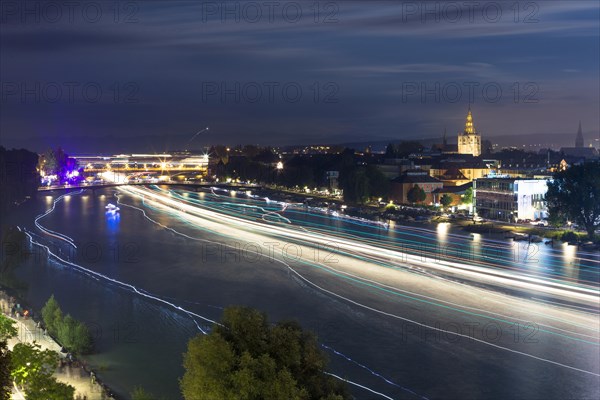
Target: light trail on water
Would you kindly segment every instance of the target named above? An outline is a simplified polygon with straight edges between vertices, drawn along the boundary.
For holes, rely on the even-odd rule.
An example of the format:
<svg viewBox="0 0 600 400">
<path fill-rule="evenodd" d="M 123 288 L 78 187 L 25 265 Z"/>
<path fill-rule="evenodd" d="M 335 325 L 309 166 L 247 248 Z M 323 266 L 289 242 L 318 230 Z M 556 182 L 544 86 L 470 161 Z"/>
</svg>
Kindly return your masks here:
<svg viewBox="0 0 600 400">
<path fill-rule="evenodd" d="M 402 226 L 402 231 L 395 232 L 404 236 L 414 236 L 416 240 L 409 240 L 393 237 L 383 237 L 380 230 L 373 232 L 366 232 L 339 226 L 333 227 L 325 223 L 318 223 L 286 218 L 296 228 L 306 231 L 305 225 L 314 233 L 337 237 L 343 239 L 356 240 L 381 248 L 399 251 L 414 255 L 427 256 L 435 260 L 442 259 L 484 267 L 488 270 L 493 269 L 503 271 L 509 270 L 517 272 L 521 275 L 526 275 L 576 287 L 579 283 L 589 284 L 596 290 L 600 284 L 597 278 L 590 280 L 575 279 L 565 275 L 562 269 L 562 261 L 556 260 L 559 256 L 551 255 L 549 260 L 544 260 L 544 265 L 533 274 L 523 272 L 521 267 L 513 266 L 516 257 L 513 253 L 509 256 L 503 254 L 518 251 L 520 247 L 515 248 L 503 242 L 489 239 L 485 239 L 484 247 L 476 251 L 482 255 L 477 260 L 471 257 L 463 258 L 461 248 L 467 248 L 467 254 L 473 253 L 472 244 L 465 244 L 465 237 L 454 234 L 447 235 L 458 239 L 454 242 L 448 244 L 443 249 L 431 244 L 424 246 L 423 241 L 431 241 L 433 232 L 422 228 Z M 182 196 L 172 189 L 168 191 L 155 187 L 160 192 L 176 196 L 180 201 L 197 205 L 203 208 L 242 219 L 249 219 L 253 217 L 264 219 L 264 215 L 260 213 L 251 214 L 241 213 L 234 207 L 241 207 L 244 211 L 247 207 L 264 210 L 261 204 L 253 197 L 249 201 L 252 205 L 241 204 L 241 199 L 235 198 L 235 203 L 223 196 L 214 194 L 214 189 L 210 194 L 199 200 Z M 590 262 L 590 265 L 581 264 L 577 268 L 597 277 L 600 273 L 597 260 L 581 257 L 578 260 Z M 276 202 L 277 205 L 282 205 L 287 213 L 294 213 L 304 216 L 323 218 L 330 217 L 293 209 L 286 207 L 286 203 Z M 527 257 L 532 258 L 536 248 L 526 247 L 524 262 L 528 262 Z M 349 220 L 353 223 L 374 230 L 373 223 L 370 224 Z M 213 194 L 217 201 L 212 201 L 207 198 Z M 420 233 L 410 233 L 405 231 L 415 231 Z M 490 248 L 498 253 L 490 253 Z M 340 216 L 336 220 L 343 220 Z M 556 267 L 561 270 L 556 272 Z M 268 212 L 278 211 L 274 209 Z M 546 276 L 552 277 L 547 280 Z"/>
<path fill-rule="evenodd" d="M 126 207 L 140 211 L 145 218 L 151 222 L 175 234 L 192 240 L 205 242 L 215 244 L 219 244 L 233 249 L 236 247 L 206 239 L 193 237 L 178 231 L 159 222 L 149 217 L 145 211 L 141 208 L 124 203 L 120 200 L 120 196 L 115 192 L 115 196 L 118 204 Z M 361 364 L 344 355 L 347 360 L 366 369 L 373 374 L 383 379 L 387 383 L 407 391 L 414 395 L 424 399 L 428 398 L 419 395 L 413 391 L 395 383 Z M 341 378 L 336 375 L 328 373 L 330 375 L 351 384 L 387 398 L 389 397 L 381 393 L 375 391 L 365 386 L 349 380 Z M 272 257 L 271 260 L 282 264 L 294 272 L 298 273 L 292 269 L 290 265 L 281 260 Z M 325 348 L 338 354 L 343 354 L 330 347 L 322 345 Z"/>
<path fill-rule="evenodd" d="M 510 287 L 537 291 L 566 297 L 598 306 L 598 297 L 600 293 L 597 289 L 584 287 L 574 287 L 558 282 L 550 282 L 546 280 L 526 275 L 514 275 L 504 271 L 495 270 L 491 271 L 483 267 L 443 260 L 438 260 L 434 263 L 423 261 L 423 257 L 420 257 L 394 250 L 380 248 L 354 241 L 346 240 L 333 236 L 328 237 L 308 231 L 299 232 L 285 227 L 268 225 L 258 222 L 230 216 L 224 216 L 216 212 L 192 206 L 166 196 L 155 193 L 151 190 L 132 187 L 122 187 L 121 190 L 140 197 L 147 197 L 166 205 L 189 214 L 236 226 L 246 230 L 264 234 L 270 236 L 274 235 L 304 242 L 309 242 L 314 245 L 329 243 L 338 248 L 367 258 L 372 257 L 379 258 L 383 256 L 402 264 L 410 264 L 441 271 L 460 275 L 483 282 L 500 284 Z"/>
<path fill-rule="evenodd" d="M 36 227 L 46 234 L 54 237 L 60 240 L 64 241 L 74 248 L 78 248 L 72 239 L 72 238 L 44 227 L 38 222 L 55 211 L 56 204 L 65 198 L 71 195 L 75 195 L 83 193 L 83 188 L 77 192 L 71 192 L 60 196 L 54 200 L 51 208 L 44 213 L 39 215 L 34 219 L 34 223 Z"/>
<path fill-rule="evenodd" d="M 597 328 L 586 326 L 545 314 L 538 314 L 550 319 L 562 322 L 567 324 L 577 326 L 589 330 L 597 332 L 599 331 Z M 527 322 L 531 322 L 525 320 L 507 316 L 498 313 L 494 313 L 474 307 L 462 306 L 461 307 L 473 310 L 476 310 L 488 313 L 505 318 L 511 318 L 516 321 Z M 324 267 L 336 272 L 351 276 L 371 283 L 375 283 L 383 286 L 387 286 L 374 281 L 358 277 L 354 275 L 342 272 L 324 264 L 318 264 Z M 456 306 L 460 306 L 455 303 L 448 302 L 430 297 L 424 296 L 420 294 L 403 290 L 393 288 L 391 289 L 399 290 L 405 293 L 439 301 Z M 594 339 L 594 336 L 587 335 L 570 331 L 555 327 L 551 327 L 557 330 L 571 333 L 578 336 L 586 336 Z M 376 260 L 368 260 L 373 263 L 389 268 L 388 263 L 380 262 Z M 338 251 L 338 253 L 360 259 L 360 257 L 356 257 L 353 253 Z M 250 206 L 252 207 L 264 210 L 261 206 Z M 541 326 L 549 326 L 542 323 L 537 323 Z M 212 231 L 213 234 L 219 234 L 218 232 Z M 497 322 L 502 320 L 494 318 Z M 306 230 L 303 226 L 299 228 Z M 188 200 L 186 197 L 182 200 Z M 285 210 L 284 206 L 281 210 Z M 408 271 L 412 273 L 409 269 Z"/>
<path fill-rule="evenodd" d="M 115 279 L 65 259 L 51 251 L 49 247 L 35 240 L 30 232 L 23 230 L 29 239 L 30 243 L 45 249 L 48 256 L 57 260 L 60 264 L 68 266 L 82 273 L 99 281 L 103 280 L 120 288 L 127 290 L 140 296 L 163 304 L 190 317 L 200 332 L 206 335 L 208 332 L 201 327 L 194 317 L 216 325 L 222 326 L 219 322 L 203 316 L 192 311 L 184 308 L 174 303 L 167 301 L 160 297 L 152 294 L 131 284 Z M 55 209 L 56 204 L 70 194 L 71 193 L 61 196 L 54 201 L 52 208 L 45 213 L 40 215 L 35 219 L 37 227 L 44 232 L 61 240 L 75 247 L 73 239 L 65 235 L 44 228 L 38 221 L 42 218 L 52 213 Z M 144 217 L 154 223 L 176 234 L 191 239 L 214 243 L 219 243 L 210 240 L 194 238 L 188 235 L 183 234 L 173 229 L 154 220 L 147 215 L 144 210 L 137 207 L 125 204 L 120 202 L 119 197 L 115 194 L 119 204 L 141 211 Z M 366 386 L 325 371 L 325 373 L 331 376 L 372 393 L 388 399 L 393 399 L 385 394 L 378 392 Z M 273 260 L 285 264 L 285 262 L 274 258 Z M 82 188 L 77 194 L 83 192 Z M 391 382 L 387 378 L 385 382 Z"/>
<path fill-rule="evenodd" d="M 600 376 L 598 373 L 586 370 L 538 356 L 492 343 L 470 336 L 447 330 L 442 329 L 400 316 L 377 309 L 340 295 L 324 288 L 309 280 L 288 264 L 280 260 L 275 259 L 283 264 L 301 279 L 321 291 L 342 299 L 363 308 L 424 327 L 430 329 L 470 339 L 483 344 L 548 363 L 576 371 L 596 376 Z M 214 216 L 214 212 L 209 212 L 201 213 L 201 216 L 194 215 L 194 210 L 186 205 L 169 198 L 161 197 L 136 188 L 126 188 L 128 189 L 134 189 L 129 193 L 144 200 L 146 197 L 150 197 L 159 202 L 163 206 L 174 205 L 170 207 L 170 212 L 175 214 L 179 217 L 187 220 L 191 223 L 201 225 L 203 219 Z M 597 342 L 586 342 L 597 347 Z M 218 223 L 222 223 L 223 219 L 217 218 Z M 577 338 L 570 338 L 576 340 L 582 340 Z M 252 224 L 254 228 L 257 224 Z"/>
</svg>

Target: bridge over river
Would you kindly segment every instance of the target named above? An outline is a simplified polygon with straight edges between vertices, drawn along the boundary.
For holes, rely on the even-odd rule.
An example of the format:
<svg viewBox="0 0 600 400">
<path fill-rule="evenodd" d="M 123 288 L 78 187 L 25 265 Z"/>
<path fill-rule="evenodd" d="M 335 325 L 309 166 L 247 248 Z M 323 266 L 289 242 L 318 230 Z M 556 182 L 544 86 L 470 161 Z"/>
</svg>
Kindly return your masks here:
<svg viewBox="0 0 600 400">
<path fill-rule="evenodd" d="M 118 183 L 114 182 L 74 185 L 61 185 L 43 186 L 38 188 L 38 191 L 43 192 L 60 190 L 85 189 L 95 189 L 132 185 L 138 186 L 157 185 L 182 186 L 189 188 L 206 188 L 215 187 L 227 189 L 262 189 L 263 185 L 253 184 L 204 182 L 170 182 L 136 182 Z"/>
</svg>

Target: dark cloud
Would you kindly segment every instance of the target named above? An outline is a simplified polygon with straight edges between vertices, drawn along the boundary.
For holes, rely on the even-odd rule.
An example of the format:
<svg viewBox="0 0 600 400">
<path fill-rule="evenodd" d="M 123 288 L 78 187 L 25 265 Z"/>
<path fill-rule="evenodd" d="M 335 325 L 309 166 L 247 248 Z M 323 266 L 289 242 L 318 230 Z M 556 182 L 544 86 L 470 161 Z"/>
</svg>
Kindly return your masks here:
<svg viewBox="0 0 600 400">
<path fill-rule="evenodd" d="M 123 46 L 132 46 L 146 42 L 144 38 L 122 33 L 96 31 L 80 31 L 72 29 L 67 30 L 51 29 L 37 29 L 39 30 L 16 31 L 4 30 L 0 36 L 0 43 L 3 52 L 10 53 L 31 53 L 40 52 L 53 54 L 46 54 L 47 57 L 58 56 L 62 52 L 68 52 L 79 51 L 87 49 L 100 50 L 108 50 Z"/>
<path fill-rule="evenodd" d="M 460 129 L 467 104 L 472 100 L 477 125 L 487 136 L 536 132 L 568 132 L 581 119 L 587 132 L 597 132 L 600 126 L 597 110 L 600 102 L 598 15 L 600 7 L 596 1 L 548 2 L 518 2 L 519 15 L 514 15 L 514 2 L 502 2 L 502 17 L 493 22 L 491 8 L 482 14 L 489 1 L 473 7 L 473 21 L 469 16 L 469 2 L 421 2 L 361 1 L 319 2 L 319 14 L 314 15 L 314 2 L 299 2 L 303 15 L 295 22 L 292 14 L 275 13 L 271 21 L 263 9 L 262 20 L 254 22 L 242 14 L 225 18 L 213 8 L 225 2 L 137 2 L 119 3 L 118 24 L 112 7 L 104 10 L 103 18 L 94 24 L 80 19 L 55 23 L 22 23 L 14 16 L 0 24 L 0 62 L 1 82 L 0 141 L 11 147 L 24 138 L 116 135 L 122 137 L 193 134 L 199 126 L 211 126 L 210 140 L 228 142 L 287 143 L 380 140 L 438 136 L 446 126 L 450 132 Z M 457 5 L 463 16 L 455 22 L 448 8 L 448 4 Z M 53 83 L 63 92 L 53 101 Z M 69 85 L 75 83 L 73 98 L 68 98 Z M 492 91 L 499 88 L 503 92 L 497 99 Z M 249 2 L 226 2 L 241 7 Z M 474 88 L 474 99 L 469 98 L 469 88 Z M 301 96 L 294 98 L 296 89 L 301 88 Z M 92 96 L 99 87 L 101 95 Z M 463 92 L 457 98 L 455 88 Z"/>
</svg>

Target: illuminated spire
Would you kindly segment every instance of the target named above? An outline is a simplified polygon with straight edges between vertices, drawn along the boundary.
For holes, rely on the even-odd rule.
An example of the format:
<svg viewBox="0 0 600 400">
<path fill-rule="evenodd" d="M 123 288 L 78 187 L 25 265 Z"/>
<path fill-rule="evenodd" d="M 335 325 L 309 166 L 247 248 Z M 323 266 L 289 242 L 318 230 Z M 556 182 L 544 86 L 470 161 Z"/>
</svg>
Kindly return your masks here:
<svg viewBox="0 0 600 400">
<path fill-rule="evenodd" d="M 464 132 L 465 135 L 474 134 L 476 133 L 473 122 L 473 119 L 470 107 L 470 104 L 466 120 Z"/>
<path fill-rule="evenodd" d="M 575 147 L 584 147 L 584 139 L 582 134 L 581 121 L 579 121 L 579 125 L 577 134 L 576 138 Z"/>
</svg>

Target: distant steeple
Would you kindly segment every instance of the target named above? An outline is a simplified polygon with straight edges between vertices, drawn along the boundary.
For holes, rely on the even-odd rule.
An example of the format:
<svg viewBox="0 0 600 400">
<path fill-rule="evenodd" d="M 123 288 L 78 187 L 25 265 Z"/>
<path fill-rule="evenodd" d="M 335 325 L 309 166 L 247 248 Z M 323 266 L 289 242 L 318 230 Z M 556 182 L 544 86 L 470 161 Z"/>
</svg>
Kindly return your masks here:
<svg viewBox="0 0 600 400">
<path fill-rule="evenodd" d="M 583 137 L 581 125 L 581 121 L 579 121 L 579 125 L 575 143 L 575 147 L 580 148 L 584 147 L 584 139 Z"/>
<path fill-rule="evenodd" d="M 447 131 L 446 127 L 445 127 L 443 135 L 443 147 L 446 148 L 447 146 Z"/>
<path fill-rule="evenodd" d="M 466 119 L 465 128 L 463 134 L 468 135 L 475 134 L 476 132 L 474 127 L 472 113 L 471 114 L 470 104 L 469 107 L 468 113 Z"/>
</svg>

